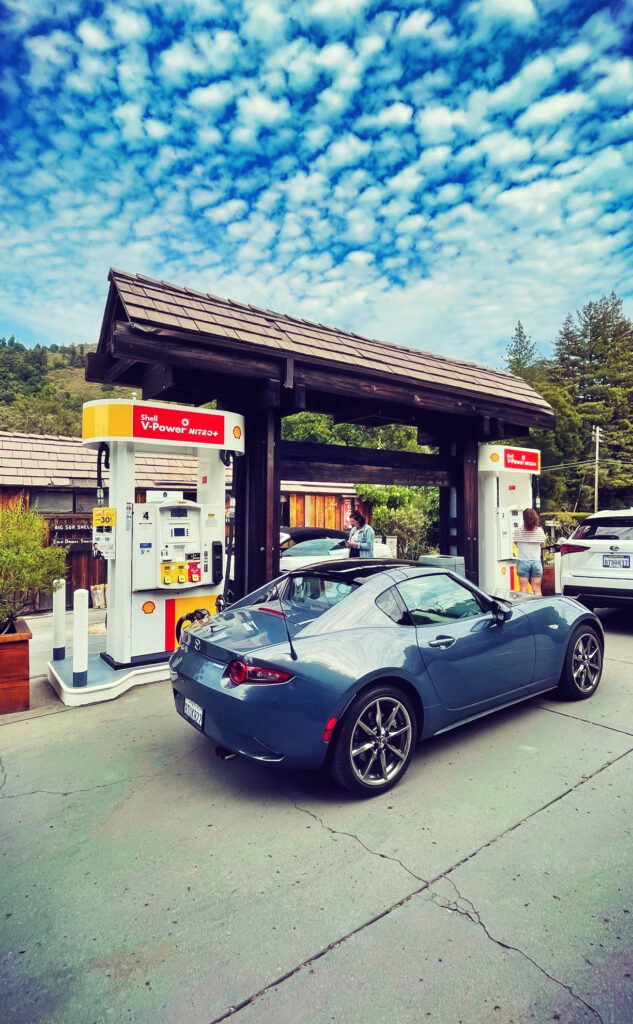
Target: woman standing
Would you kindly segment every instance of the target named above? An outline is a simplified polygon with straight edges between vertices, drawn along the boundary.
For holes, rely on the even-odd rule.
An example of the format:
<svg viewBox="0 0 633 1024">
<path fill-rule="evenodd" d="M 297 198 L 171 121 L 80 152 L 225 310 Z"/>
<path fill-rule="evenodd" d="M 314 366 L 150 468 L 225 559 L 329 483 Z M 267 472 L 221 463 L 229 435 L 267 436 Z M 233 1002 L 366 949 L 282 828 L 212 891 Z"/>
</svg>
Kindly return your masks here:
<svg viewBox="0 0 633 1024">
<path fill-rule="evenodd" d="M 350 516 L 352 523 L 347 544 L 350 549 L 350 557 L 372 558 L 374 553 L 374 540 L 375 536 L 373 528 L 367 523 L 364 516 L 358 511 L 354 510 Z"/>
<path fill-rule="evenodd" d="M 518 552 L 517 570 L 519 579 L 519 584 L 521 592 L 528 592 L 528 584 L 531 584 L 534 596 L 541 596 L 541 581 L 543 570 L 541 553 L 546 541 L 544 532 L 540 525 L 540 520 L 536 511 L 530 507 L 523 511 L 523 528 L 516 528 L 513 537 L 514 542 L 517 546 Z"/>
</svg>

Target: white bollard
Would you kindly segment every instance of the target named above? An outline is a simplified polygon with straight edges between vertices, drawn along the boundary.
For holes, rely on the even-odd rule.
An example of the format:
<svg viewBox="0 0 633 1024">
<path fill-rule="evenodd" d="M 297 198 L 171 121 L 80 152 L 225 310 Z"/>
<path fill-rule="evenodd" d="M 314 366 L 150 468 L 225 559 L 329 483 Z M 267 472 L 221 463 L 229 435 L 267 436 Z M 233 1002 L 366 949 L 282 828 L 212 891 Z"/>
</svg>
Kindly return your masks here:
<svg viewBox="0 0 633 1024">
<path fill-rule="evenodd" d="M 66 580 L 62 579 L 54 582 L 60 586 L 53 593 L 53 661 L 63 660 L 65 657 L 65 626 L 66 604 Z"/>
<path fill-rule="evenodd" d="M 72 687 L 87 686 L 88 636 L 88 605 L 89 595 L 87 589 L 79 589 L 74 592 L 73 601 L 73 653 L 72 657 L 73 673 Z"/>
</svg>

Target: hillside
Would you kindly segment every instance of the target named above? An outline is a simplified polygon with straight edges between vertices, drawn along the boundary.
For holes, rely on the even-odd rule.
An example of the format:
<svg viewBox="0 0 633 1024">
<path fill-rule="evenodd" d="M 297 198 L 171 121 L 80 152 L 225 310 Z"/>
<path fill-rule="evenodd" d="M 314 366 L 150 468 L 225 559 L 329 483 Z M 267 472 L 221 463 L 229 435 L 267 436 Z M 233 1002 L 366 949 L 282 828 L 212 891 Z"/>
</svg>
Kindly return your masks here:
<svg viewBox="0 0 633 1024">
<path fill-rule="evenodd" d="M 85 380 L 84 371 L 86 356 L 95 346 L 80 345 L 60 346 L 56 345 L 27 348 L 12 336 L 8 339 L 0 338 L 0 429 L 19 432 L 73 436 L 81 436 L 81 412 L 84 402 L 105 397 L 129 397 L 132 392 L 128 389 L 90 383 Z"/>
</svg>

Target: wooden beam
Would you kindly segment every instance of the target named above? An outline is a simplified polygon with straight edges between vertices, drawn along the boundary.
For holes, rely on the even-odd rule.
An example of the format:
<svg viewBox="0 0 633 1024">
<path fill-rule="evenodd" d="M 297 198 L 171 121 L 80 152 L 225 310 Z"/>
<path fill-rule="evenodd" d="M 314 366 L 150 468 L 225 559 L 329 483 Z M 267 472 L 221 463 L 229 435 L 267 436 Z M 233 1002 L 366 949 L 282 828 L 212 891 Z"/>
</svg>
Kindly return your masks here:
<svg viewBox="0 0 633 1024">
<path fill-rule="evenodd" d="M 144 400 L 160 399 L 173 390 L 175 382 L 173 368 L 162 365 L 155 365 L 146 367 L 143 374 L 142 395 Z"/>
<path fill-rule="evenodd" d="M 283 459 L 281 463 L 281 477 L 286 480 L 309 482 L 335 481 L 340 482 L 411 486 L 448 486 L 453 478 L 446 469 L 421 469 L 398 466 L 393 467 L 369 465 L 365 466 L 344 464 L 296 461 Z"/>
<path fill-rule="evenodd" d="M 454 477 L 457 465 L 454 459 L 448 459 L 432 454 L 362 448 L 342 445 L 329 445 L 304 442 L 280 441 L 280 458 L 283 463 L 291 462 L 296 464 L 317 462 L 327 465 L 335 465 L 344 467 L 348 476 L 353 467 L 396 468 L 435 474 L 442 473 Z"/>
</svg>

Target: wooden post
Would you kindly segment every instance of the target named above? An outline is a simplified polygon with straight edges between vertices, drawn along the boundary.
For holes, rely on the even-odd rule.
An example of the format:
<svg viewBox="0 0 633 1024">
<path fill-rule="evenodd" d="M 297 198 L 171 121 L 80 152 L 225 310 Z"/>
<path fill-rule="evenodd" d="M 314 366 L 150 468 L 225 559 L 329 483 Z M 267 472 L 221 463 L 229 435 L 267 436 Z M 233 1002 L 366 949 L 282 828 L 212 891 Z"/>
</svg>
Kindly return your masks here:
<svg viewBox="0 0 633 1024">
<path fill-rule="evenodd" d="M 457 527 L 457 542 L 458 554 L 464 555 L 466 576 L 472 582 L 477 584 L 479 575 L 478 554 L 478 443 L 476 439 L 461 439 L 457 444 L 457 452 L 460 469 L 460 478 L 457 490 L 456 515 Z"/>
<path fill-rule="evenodd" d="M 234 462 L 234 485 L 236 504 L 236 586 L 242 596 L 279 574 L 280 488 L 280 470 L 279 447 L 281 424 L 279 387 L 278 382 L 269 381 L 257 392 L 251 393 L 248 405 L 239 410 L 245 417 L 245 455 Z"/>
</svg>

